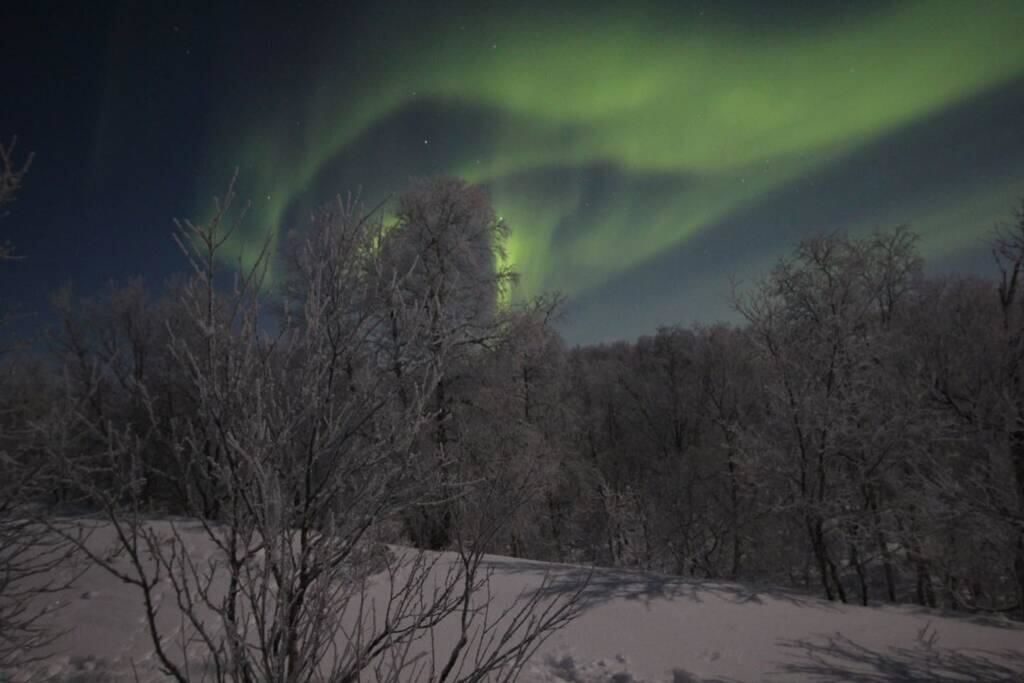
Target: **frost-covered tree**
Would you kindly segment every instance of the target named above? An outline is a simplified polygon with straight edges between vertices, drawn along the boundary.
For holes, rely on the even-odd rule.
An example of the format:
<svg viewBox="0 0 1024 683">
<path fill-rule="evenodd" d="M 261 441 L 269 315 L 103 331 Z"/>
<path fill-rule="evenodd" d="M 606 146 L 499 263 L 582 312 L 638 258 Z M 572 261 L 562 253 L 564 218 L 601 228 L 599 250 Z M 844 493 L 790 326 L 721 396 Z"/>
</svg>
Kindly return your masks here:
<svg viewBox="0 0 1024 683">
<path fill-rule="evenodd" d="M 416 181 L 397 199 L 396 222 L 380 236 L 380 253 L 397 285 L 387 293 L 395 302 L 416 300 L 427 329 L 416 338 L 417 353 L 439 358 L 443 349 L 447 360 L 433 390 L 434 423 L 426 438 L 433 455 L 426 459 L 422 476 L 435 479 L 440 487 L 459 476 L 453 469 L 474 458 L 473 446 L 463 430 L 470 420 L 480 421 L 481 414 L 468 415 L 469 394 L 478 380 L 482 352 L 495 346 L 503 330 L 497 315 L 499 302 L 515 279 L 504 263 L 504 244 L 509 230 L 505 223 L 497 216 L 485 189 L 455 178 L 435 177 Z M 418 546 L 439 549 L 449 546 L 458 506 L 451 502 L 408 511 L 407 530 Z M 405 351 L 407 332 L 398 316 L 390 319 L 392 373 L 400 379 L 410 372 L 401 356 Z"/>
<path fill-rule="evenodd" d="M 424 451 L 439 416 L 436 392 L 460 333 L 438 325 L 432 305 L 438 294 L 411 286 L 412 270 L 398 270 L 381 247 L 385 226 L 355 203 L 339 202 L 315 216 L 311 230 L 294 244 L 286 296 L 272 325 L 265 317 L 266 252 L 226 290 L 219 285 L 220 250 L 225 243 L 230 196 L 208 224 L 182 223 L 178 238 L 195 271 L 179 292 L 182 315 L 168 322 L 170 360 L 195 402 L 167 423 L 173 445 L 163 469 L 169 475 L 201 470 L 205 489 L 186 486 L 182 510 L 216 554 L 202 560 L 189 552 L 190 537 L 183 524 L 153 524 L 146 513 L 153 509 L 145 480 L 162 469 L 147 456 L 147 423 L 100 420 L 76 401 L 64 406 L 62 432 L 99 434 L 91 454 L 50 441 L 74 486 L 83 489 L 117 539 L 113 553 L 79 542 L 92 561 L 139 590 L 158 665 L 164 674 L 183 683 L 198 676 L 237 683 L 416 679 L 433 681 L 512 680 L 536 645 L 575 615 L 579 594 L 558 598 L 543 590 L 504 608 L 491 608 L 482 552 L 506 522 L 498 516 L 469 535 L 453 528 L 451 555 L 388 548 L 408 512 L 449 503 L 480 483 L 463 479 L 446 451 Z M 142 378 L 128 380 L 151 417 L 149 427 L 163 429 L 154 388 Z M 157 594 L 168 589 L 183 618 L 171 638 L 166 631 Z M 434 627 L 446 620 L 459 624 L 454 642 L 434 643 Z M 446 468 L 452 475 L 442 481 L 425 476 L 424 461 Z M 383 586 L 383 601 L 372 603 L 371 586 Z M 212 512 L 206 493 L 219 497 Z M 416 651 L 428 642 L 426 657 Z"/>
<path fill-rule="evenodd" d="M 878 410 L 880 400 L 889 394 L 878 378 L 894 369 L 890 355 L 896 349 L 888 335 L 889 322 L 908 301 L 921 273 L 911 234 L 899 229 L 857 241 L 833 235 L 801 241 L 792 258 L 781 261 L 755 291 L 736 300 L 736 307 L 748 322 L 748 332 L 757 345 L 769 371 L 765 388 L 768 409 L 773 417 L 758 436 L 762 445 L 757 457 L 766 471 L 781 477 L 777 505 L 790 509 L 804 528 L 818 578 L 828 599 L 848 600 L 843 565 L 854 567 L 862 600 L 867 601 L 865 549 L 869 542 L 884 557 L 888 543 L 879 522 L 864 523 L 863 509 L 877 509 L 884 494 L 882 482 L 898 439 L 907 432 L 908 406 L 889 406 L 889 410 Z"/>
<path fill-rule="evenodd" d="M 33 158 L 31 154 L 20 161 L 16 159 L 15 152 L 17 138 L 13 138 L 9 144 L 0 144 L 0 217 L 5 205 L 13 202 L 31 165 Z M 10 244 L 5 241 L 0 243 L 0 260 L 11 259 L 14 253 Z"/>
</svg>

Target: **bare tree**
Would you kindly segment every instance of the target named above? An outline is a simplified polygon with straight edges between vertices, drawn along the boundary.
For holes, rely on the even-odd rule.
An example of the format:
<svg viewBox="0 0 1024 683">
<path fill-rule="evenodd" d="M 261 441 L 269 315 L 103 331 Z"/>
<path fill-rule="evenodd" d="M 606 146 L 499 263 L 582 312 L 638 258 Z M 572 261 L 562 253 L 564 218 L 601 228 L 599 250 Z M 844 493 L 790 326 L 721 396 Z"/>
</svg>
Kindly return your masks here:
<svg viewBox="0 0 1024 683">
<path fill-rule="evenodd" d="M 1009 453 L 1016 492 L 1016 509 L 1007 509 L 1007 516 L 1013 519 L 1018 528 L 1015 545 L 1013 567 L 1017 583 L 1020 614 L 1024 618 L 1024 312 L 1024 300 L 1020 293 L 1021 279 L 1024 268 L 1024 201 L 1021 202 L 1013 224 L 999 231 L 993 249 L 993 253 L 1000 275 L 998 290 L 1003 326 L 1003 363 L 1005 370 L 1005 394 L 1008 418 L 1005 432 L 1009 439 Z"/>
<path fill-rule="evenodd" d="M 515 281 L 515 274 L 503 265 L 504 245 L 509 228 L 496 214 L 485 189 L 456 178 L 436 177 L 417 180 L 399 197 L 396 209 L 397 222 L 381 239 L 381 249 L 387 263 L 405 275 L 393 294 L 421 301 L 426 330 L 416 339 L 425 354 L 446 358 L 433 389 L 433 428 L 425 433 L 423 448 L 434 452 L 435 461 L 426 475 L 437 479 L 438 486 L 447 486 L 447 480 L 459 477 L 448 463 L 470 459 L 465 451 L 470 445 L 459 427 L 467 421 L 459 409 L 469 403 L 467 393 L 471 392 L 482 361 L 481 353 L 498 345 L 503 329 L 497 313 L 499 299 Z M 447 547 L 452 539 L 455 510 L 447 504 L 409 509 L 406 519 L 407 530 L 417 545 L 437 550 Z M 400 323 L 392 315 L 390 343 L 395 352 L 406 347 Z M 409 374 L 404 362 L 396 356 L 391 365 L 394 376 Z M 441 349 L 442 338 L 448 345 Z"/>
<path fill-rule="evenodd" d="M 170 356 L 196 396 L 195 411 L 171 418 L 173 473 L 202 469 L 206 490 L 188 489 L 184 509 L 195 523 L 155 523 L 146 518 L 145 478 L 154 468 L 145 455 L 145 425 L 101 426 L 79 405 L 66 428 L 104 434 L 102 453 L 64 460 L 77 486 L 87 487 L 115 538 L 113 555 L 86 543 L 79 544 L 94 562 L 141 590 L 151 637 L 162 672 L 176 680 L 289 681 L 425 680 L 436 681 L 513 680 L 535 647 L 577 614 L 579 594 L 553 599 L 540 590 L 500 609 L 487 598 L 488 575 L 482 552 L 500 524 L 483 525 L 454 537 L 456 553 L 445 555 L 388 547 L 395 526 L 410 509 L 457 503 L 476 482 L 424 478 L 422 435 L 437 425 L 436 392 L 458 334 L 436 324 L 437 290 L 409 287 L 415 268 L 398 268 L 381 247 L 386 231 L 378 217 L 363 214 L 356 202 L 338 202 L 316 216 L 311 234 L 297 243 L 280 319 L 272 326 L 265 318 L 263 283 L 269 256 L 265 249 L 226 293 L 215 286 L 232 196 L 230 192 L 209 224 L 182 223 L 177 237 L 195 272 L 181 296 L 186 318 L 170 329 Z M 158 595 L 168 583 L 182 623 L 170 637 Z M 158 424 L 156 403 L 146 382 L 132 379 L 131 384 Z M 436 629 L 446 623 L 455 630 L 452 642 L 432 642 Z M 212 515 L 206 496 L 212 493 L 219 501 Z M 197 536 L 212 552 L 196 554 Z M 440 464 L 458 473 L 457 464 L 444 459 Z"/>
<path fill-rule="evenodd" d="M 47 353 L 63 369 L 66 392 L 90 421 L 101 427 L 96 433 L 82 431 L 77 436 L 82 454 L 92 451 L 109 436 L 105 424 L 132 425 L 147 438 L 143 464 L 146 474 L 144 497 L 153 504 L 161 503 L 171 513 L 183 512 L 188 495 L 206 495 L 207 517 L 212 515 L 217 502 L 201 468 L 190 467 L 186 471 L 172 472 L 171 464 L 177 462 L 173 455 L 172 416 L 194 413 L 197 397 L 187 381 L 177 370 L 169 349 L 169 325 L 185 334 L 185 310 L 175 298 L 181 286 L 173 281 L 168 284 L 168 292 L 154 301 L 149 297 L 141 279 L 135 278 L 121 284 L 111 283 L 105 291 L 93 297 L 76 297 L 68 284 L 52 296 L 52 305 L 58 321 L 48 336 Z M 65 483 L 54 491 L 56 499 L 79 494 Z M 146 386 L 146 394 L 138 390 L 139 386 Z"/>
<path fill-rule="evenodd" d="M 42 656 L 41 649 L 62 634 L 49 623 L 50 616 L 59 608 L 61 595 L 73 582 L 77 575 L 73 546 L 60 536 L 51 532 L 50 527 L 60 521 L 43 522 L 47 512 L 45 504 L 55 476 L 34 435 L 34 423 L 49 412 L 49 404 L 54 398 L 53 386 L 47 382 L 45 368 L 22 359 L 20 363 L 6 362 L 0 367 L 0 670 L 32 663 Z M 73 529 L 65 528 L 68 537 L 75 537 Z"/>
<path fill-rule="evenodd" d="M 55 479 L 51 466 L 34 439 L 36 421 L 48 413 L 52 387 L 46 382 L 47 374 L 44 367 L 5 353 L 0 370 L 0 670 L 32 662 L 40 656 L 40 650 L 60 635 L 47 620 L 60 604 L 53 598 L 72 585 L 75 574 L 56 570 L 73 570 L 73 545 L 60 535 L 53 534 L 42 518 L 46 513 L 43 504 Z M 0 207 L 13 201 L 32 162 L 31 153 L 19 164 L 14 156 L 17 139 L 13 138 L 8 146 L 0 144 Z M 0 261 L 16 258 L 10 245 L 3 242 L 0 246 Z M 10 320 L 6 311 L 0 318 L 0 326 Z M 68 538 L 78 538 L 73 531 L 65 530 Z"/>
<path fill-rule="evenodd" d="M 14 137 L 8 145 L 0 144 L 0 211 L 5 204 L 13 202 L 32 163 L 34 155 L 30 154 L 21 162 L 15 160 L 15 150 L 18 138 Z M 4 242 L 0 244 L 0 261 L 14 258 L 13 250 L 9 243 Z"/>
<path fill-rule="evenodd" d="M 717 503 L 727 524 L 730 539 L 728 577 L 737 579 L 743 570 L 749 544 L 757 537 L 752 528 L 761 512 L 756 505 L 757 490 L 751 476 L 753 467 L 744 457 L 745 449 L 741 443 L 744 430 L 751 430 L 757 417 L 756 367 L 753 361 L 753 349 L 739 330 L 719 325 L 698 331 L 697 364 L 700 375 L 702 413 L 709 422 L 707 428 L 715 437 L 712 442 L 717 443 L 725 466 L 720 478 L 723 482 Z M 755 550 L 751 555 L 764 554 Z"/>
<path fill-rule="evenodd" d="M 885 490 L 881 483 L 895 452 L 911 459 L 914 445 L 907 422 L 914 414 L 910 397 L 901 405 L 885 405 L 900 394 L 880 379 L 892 375 L 898 366 L 890 364 L 890 355 L 897 346 L 887 337 L 891 320 L 908 299 L 919 278 L 920 262 L 914 250 L 914 237 L 902 229 L 859 240 L 836 236 L 807 239 L 798 246 L 792 259 L 781 261 L 754 294 L 736 299 L 736 307 L 749 323 L 749 332 L 771 369 L 767 387 L 772 413 L 776 416 L 759 436 L 764 444 L 759 460 L 783 473 L 787 490 L 779 502 L 795 511 L 801 518 L 826 597 L 848 601 L 842 568 L 844 564 L 855 570 L 862 603 L 869 599 L 865 560 L 869 543 L 888 566 L 888 595 L 895 593 L 886 537 L 878 512 L 883 505 Z M 839 553 L 848 553 L 845 563 Z"/>
<path fill-rule="evenodd" d="M 564 482 L 566 473 L 558 459 L 567 429 L 561 394 L 565 356 L 562 341 L 550 326 L 559 309 L 559 297 L 540 297 L 520 305 L 509 305 L 499 313 L 493 342 L 476 354 L 470 367 L 472 384 L 467 383 L 459 389 L 460 451 L 467 457 L 464 465 L 466 476 L 496 482 L 492 490 L 475 492 L 462 511 L 478 523 L 503 517 L 507 523 L 493 552 L 535 559 L 565 559 L 560 546 L 564 523 L 556 501 L 556 491 Z"/>
</svg>

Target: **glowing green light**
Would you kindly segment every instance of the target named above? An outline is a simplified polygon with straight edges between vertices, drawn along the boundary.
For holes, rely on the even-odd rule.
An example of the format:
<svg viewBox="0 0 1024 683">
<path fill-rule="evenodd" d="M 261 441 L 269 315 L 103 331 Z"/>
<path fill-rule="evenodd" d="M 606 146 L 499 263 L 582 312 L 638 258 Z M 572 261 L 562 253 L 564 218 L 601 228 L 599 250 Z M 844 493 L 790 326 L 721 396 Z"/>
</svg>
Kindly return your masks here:
<svg viewBox="0 0 1024 683">
<path fill-rule="evenodd" d="M 630 5 L 566 18 L 543 10 L 477 15 L 414 26 L 386 25 L 372 32 L 377 44 L 356 64 L 326 62 L 323 72 L 309 75 L 300 137 L 280 134 L 291 123 L 250 103 L 242 114 L 226 112 L 226 121 L 246 123 L 240 145 L 213 150 L 212 158 L 241 166 L 244 196 L 270 197 L 254 206 L 253 229 L 240 234 L 238 244 L 252 242 L 262 230 L 280 231 L 286 210 L 371 126 L 422 101 L 481 107 L 498 119 L 482 149 L 456 154 L 459 140 L 447 141 L 450 165 L 437 169 L 490 185 L 497 206 L 514 230 L 507 259 L 520 273 L 527 294 L 549 286 L 575 294 L 676 245 L 742 207 L 876 139 L 1024 74 L 1024 2 L 923 1 L 896 3 L 847 21 L 814 28 L 745 27 L 722 19 L 681 18 L 670 5 Z M 568 236 L 557 232 L 586 211 L 582 196 L 589 166 L 608 163 L 623 175 L 582 232 Z M 564 168 L 565 184 L 555 193 L 527 179 L 540 169 Z M 389 178 L 365 178 L 366 183 L 398 187 L 406 180 L 404 158 L 390 159 Z M 653 187 L 648 178 L 659 173 L 677 183 Z M 211 164 L 210 178 L 223 177 L 225 170 Z"/>
</svg>

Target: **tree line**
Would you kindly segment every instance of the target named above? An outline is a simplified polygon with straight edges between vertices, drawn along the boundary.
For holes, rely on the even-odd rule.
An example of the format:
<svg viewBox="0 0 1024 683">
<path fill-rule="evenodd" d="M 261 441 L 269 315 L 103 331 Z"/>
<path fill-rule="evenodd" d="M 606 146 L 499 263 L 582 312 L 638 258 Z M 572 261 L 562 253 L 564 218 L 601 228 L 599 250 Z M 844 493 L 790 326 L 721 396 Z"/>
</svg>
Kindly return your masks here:
<svg viewBox="0 0 1024 683">
<path fill-rule="evenodd" d="M 67 286 L 52 297 L 59 322 L 32 353 L 7 353 L 0 379 L 3 519 L 20 525 L 35 510 L 91 513 L 116 526 L 128 569 L 93 552 L 77 533 L 49 523 L 45 531 L 136 586 L 147 602 L 159 571 L 178 578 L 183 603 L 213 610 L 225 635 L 217 640 L 197 619 L 194 626 L 223 680 L 312 680 L 327 635 L 352 605 L 367 575 L 404 570 L 395 600 L 405 611 L 369 625 L 335 666 L 334 680 L 352 680 L 383 662 L 443 617 L 474 614 L 484 553 L 808 588 L 831 600 L 869 604 L 887 602 L 1024 616 L 1024 304 L 1018 287 L 1024 260 L 1024 209 L 993 237 L 994 278 L 925 275 L 915 235 L 904 227 L 863 236 L 823 235 L 803 240 L 760 281 L 731 293 L 742 323 L 667 327 L 631 342 L 569 348 L 556 331 L 564 301 L 551 293 L 509 305 L 516 278 L 502 255 L 509 228 L 496 215 L 484 190 L 455 178 L 418 180 L 395 201 L 393 222 L 352 198 L 327 205 L 280 244 L 269 242 L 246 270 L 233 265 L 223 246 L 245 212 L 235 210 L 230 191 L 211 222 L 179 224 L 175 239 L 192 271 L 151 296 L 139 279 L 113 286 L 99 296 L 79 297 Z M 491 655 L 470 663 L 465 642 L 431 665 L 429 680 L 471 680 L 486 673 L 513 676 L 532 647 L 574 615 L 579 603 L 570 597 L 554 606 L 528 601 L 489 626 L 511 633 Z M 228 588 L 215 593 L 181 555 L 181 535 L 160 536 L 146 520 L 177 515 L 196 519 L 222 552 Z M 436 550 L 453 550 L 461 560 L 428 604 L 400 598 L 424 590 Z M 184 682 L 189 676 L 160 645 L 155 614 L 149 623 L 164 670 Z M 412 560 L 389 553 L 387 543 L 420 549 Z M 515 614 L 542 614 L 525 628 Z M 272 615 L 253 625 L 240 614 Z"/>
</svg>

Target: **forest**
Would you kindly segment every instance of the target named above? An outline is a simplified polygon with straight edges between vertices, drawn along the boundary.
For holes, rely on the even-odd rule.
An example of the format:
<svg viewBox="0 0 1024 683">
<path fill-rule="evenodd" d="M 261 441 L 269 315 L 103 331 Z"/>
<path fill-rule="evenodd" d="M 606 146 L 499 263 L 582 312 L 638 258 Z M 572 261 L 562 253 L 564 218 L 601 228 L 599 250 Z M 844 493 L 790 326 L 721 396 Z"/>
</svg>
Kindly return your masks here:
<svg viewBox="0 0 1024 683">
<path fill-rule="evenodd" d="M 665 327 L 633 341 L 568 347 L 557 331 L 567 303 L 557 292 L 524 299 L 502 248 L 512 227 L 498 218 L 486 190 L 453 177 L 416 180 L 384 210 L 350 197 L 331 201 L 279 243 L 268 240 L 256 256 L 225 253 L 226 237 L 245 220 L 244 200 L 229 187 L 208 222 L 179 222 L 167 246 L 180 249 L 183 275 L 168 282 L 119 281 L 100 294 L 78 295 L 71 284 L 52 294 L 53 328 L 4 349 L 0 385 L 0 586 L 1 660 L 47 638 L 21 600 L 22 582 L 80 553 L 137 587 L 147 602 L 160 572 L 179 577 L 178 597 L 187 608 L 203 603 L 233 635 L 207 645 L 224 680 L 305 680 L 331 622 L 323 607 L 352 601 L 329 588 L 383 569 L 411 572 L 404 588 L 424 586 L 425 566 L 387 554 L 390 546 L 459 553 L 463 563 L 429 605 L 400 600 L 402 612 L 356 646 L 334 680 L 348 680 L 438 615 L 466 614 L 484 554 L 791 587 L 847 604 L 909 603 L 976 614 L 1024 615 L 1024 205 L 991 233 L 991 277 L 927 273 L 914 232 L 905 226 L 850 235 L 828 232 L 802 240 L 759 281 L 738 284 L 729 296 L 741 323 Z M 177 531 L 161 540 L 146 519 L 194 519 L 223 552 L 229 587 L 214 596 L 200 566 L 190 566 Z M 525 646 L 573 617 L 571 599 L 541 614 L 520 633 L 474 670 L 513 669 Z M 83 516 L 112 526 L 127 569 L 94 548 L 70 521 Z M 3 204 L 12 201 L 27 170 L 4 148 Z M 432 677 L 444 681 L 465 654 L 456 646 Z M 163 667 L 179 681 L 191 679 L 169 652 L 159 654 Z M 269 616 L 246 632 L 236 609 Z M 255 633 L 261 640 L 260 658 L 239 645 Z M 3 259 L 34 257 L 9 245 Z M 147 624 L 159 644 L 157 609 Z"/>
</svg>

